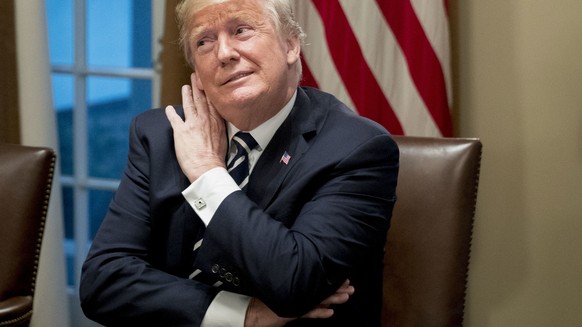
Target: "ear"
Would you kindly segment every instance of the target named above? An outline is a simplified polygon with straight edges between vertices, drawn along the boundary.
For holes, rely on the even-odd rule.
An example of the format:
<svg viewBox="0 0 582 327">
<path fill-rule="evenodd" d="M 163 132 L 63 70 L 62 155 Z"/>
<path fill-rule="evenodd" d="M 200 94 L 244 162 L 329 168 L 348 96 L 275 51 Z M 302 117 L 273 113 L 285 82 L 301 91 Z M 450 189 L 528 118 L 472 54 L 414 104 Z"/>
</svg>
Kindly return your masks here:
<svg viewBox="0 0 582 327">
<path fill-rule="evenodd" d="M 287 39 L 287 61 L 288 65 L 292 65 L 296 63 L 299 60 L 300 56 L 301 47 L 300 46 L 300 42 L 298 37 L 291 37 Z"/>
</svg>

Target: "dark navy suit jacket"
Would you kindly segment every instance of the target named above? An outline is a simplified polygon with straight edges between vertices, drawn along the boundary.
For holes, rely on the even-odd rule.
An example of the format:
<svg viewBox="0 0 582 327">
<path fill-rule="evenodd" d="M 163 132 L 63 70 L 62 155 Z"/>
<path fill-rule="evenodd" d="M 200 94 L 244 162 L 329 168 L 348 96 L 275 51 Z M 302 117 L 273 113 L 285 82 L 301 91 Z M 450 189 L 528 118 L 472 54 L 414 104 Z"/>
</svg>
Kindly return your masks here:
<svg viewBox="0 0 582 327">
<path fill-rule="evenodd" d="M 357 290 L 347 303 L 336 307 L 333 319 L 298 319 L 291 326 L 379 326 L 381 306 L 383 249 L 394 203 L 398 169 L 398 148 L 386 130 L 377 124 L 355 114 L 331 95 L 309 88 L 299 88 L 296 102 L 289 116 L 278 130 L 257 163 L 250 177 L 247 192 L 234 192 L 225 199 L 206 228 L 180 193 L 190 185 L 176 160 L 171 127 L 162 110 L 151 110 L 134 118 L 130 133 L 130 148 L 127 168 L 103 224 L 94 240 L 83 270 L 80 291 L 82 306 L 87 316 L 107 326 L 198 326 L 215 295 L 222 290 L 258 297 L 280 316 L 300 316 L 334 292 L 347 277 Z M 204 232 L 204 240 L 195 257 L 191 254 L 194 242 Z M 187 279 L 194 267 L 201 269 L 200 282 Z M 285 152 L 291 157 L 287 164 L 280 160 Z M 217 281 L 223 282 L 220 287 L 211 286 Z"/>
</svg>

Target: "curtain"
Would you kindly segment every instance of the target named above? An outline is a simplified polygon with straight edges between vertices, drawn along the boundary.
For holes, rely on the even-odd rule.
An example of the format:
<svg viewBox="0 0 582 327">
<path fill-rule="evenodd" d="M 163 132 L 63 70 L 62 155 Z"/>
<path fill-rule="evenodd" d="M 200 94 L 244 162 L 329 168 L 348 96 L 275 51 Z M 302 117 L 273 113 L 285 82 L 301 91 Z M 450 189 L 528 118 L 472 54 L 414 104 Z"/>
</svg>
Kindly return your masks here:
<svg viewBox="0 0 582 327">
<path fill-rule="evenodd" d="M 52 99 L 46 18 L 45 2 L 37 0 L 17 0 L 15 4 L 17 69 L 18 73 L 18 89 L 21 143 L 25 145 L 50 147 L 58 151 L 56 120 Z M 31 326 L 54 326 L 65 327 L 69 326 L 69 307 L 66 291 L 66 283 L 65 260 L 63 242 L 63 217 L 62 212 L 61 189 L 58 184 L 60 170 L 57 166 L 50 200 L 39 264 L 35 295 L 33 306 L 34 310 Z"/>
<path fill-rule="evenodd" d="M 175 8 L 180 0 L 166 0 L 163 38 L 162 39 L 161 66 L 162 66 L 161 81 L 161 105 L 164 106 L 174 104 L 181 104 L 181 85 L 190 84 L 190 79 L 191 69 L 186 62 L 179 47 L 179 34 L 175 12 Z"/>
<path fill-rule="evenodd" d="M 0 142 L 20 144 L 19 118 L 18 111 L 19 106 L 18 97 L 17 62 L 16 55 L 16 36 L 14 10 L 14 0 L 2 0 L 0 4 L 0 41 L 0 75 L 0 100 L 2 104 L 0 107 Z"/>
</svg>

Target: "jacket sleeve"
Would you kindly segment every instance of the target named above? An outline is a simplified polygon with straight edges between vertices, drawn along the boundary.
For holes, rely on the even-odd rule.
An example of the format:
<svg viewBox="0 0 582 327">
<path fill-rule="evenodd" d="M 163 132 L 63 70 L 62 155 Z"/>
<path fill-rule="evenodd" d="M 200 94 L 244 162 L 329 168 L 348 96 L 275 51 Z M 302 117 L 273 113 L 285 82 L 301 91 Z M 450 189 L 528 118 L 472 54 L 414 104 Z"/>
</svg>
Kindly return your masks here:
<svg viewBox="0 0 582 327">
<path fill-rule="evenodd" d="M 130 133 L 130 149 L 128 163 L 118 190 L 111 204 L 106 217 L 92 244 L 89 254 L 83 266 L 80 287 L 80 295 L 82 308 L 87 317 L 107 326 L 199 326 L 206 310 L 216 294 L 217 290 L 207 285 L 184 278 L 178 277 L 161 269 L 152 263 L 152 229 L 150 183 L 150 157 L 148 145 L 143 143 L 143 137 L 139 135 L 138 118 L 132 122 Z"/>
<path fill-rule="evenodd" d="M 347 152 L 345 156 L 334 158 L 333 150 L 300 160 L 311 163 L 302 168 L 296 167 L 285 179 L 277 195 L 280 206 L 298 207 L 297 213 L 290 224 L 283 223 L 275 214 L 270 214 L 251 201 L 241 192 L 235 192 L 225 199 L 209 224 L 196 264 L 209 273 L 223 266 L 238 271 L 240 282 L 238 290 L 258 297 L 280 316 L 301 316 L 335 291 L 340 284 L 374 254 L 374 260 L 381 264 L 382 252 L 393 206 L 396 200 L 395 193 L 398 169 L 398 147 L 388 134 L 380 134 L 365 141 Z"/>
</svg>

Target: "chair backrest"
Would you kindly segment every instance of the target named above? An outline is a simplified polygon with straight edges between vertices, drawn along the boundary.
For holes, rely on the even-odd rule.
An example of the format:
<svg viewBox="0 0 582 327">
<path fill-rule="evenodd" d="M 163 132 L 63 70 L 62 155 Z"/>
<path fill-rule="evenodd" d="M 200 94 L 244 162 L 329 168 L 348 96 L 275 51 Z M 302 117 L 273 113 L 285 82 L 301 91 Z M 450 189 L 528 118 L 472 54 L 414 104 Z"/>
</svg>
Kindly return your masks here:
<svg viewBox="0 0 582 327">
<path fill-rule="evenodd" d="M 49 201 L 56 155 L 52 149 L 8 144 L 0 144 L 0 326 L 7 326 L 27 324 L 32 314 L 32 302 L 44 228 Z"/>
<path fill-rule="evenodd" d="M 463 322 L 465 295 L 472 231 L 478 185 L 482 146 L 479 139 L 437 138 L 395 136 L 400 149 L 400 169 L 397 190 L 397 199 L 387 240 L 384 271 L 384 281 L 383 326 L 462 326 Z"/>
</svg>

